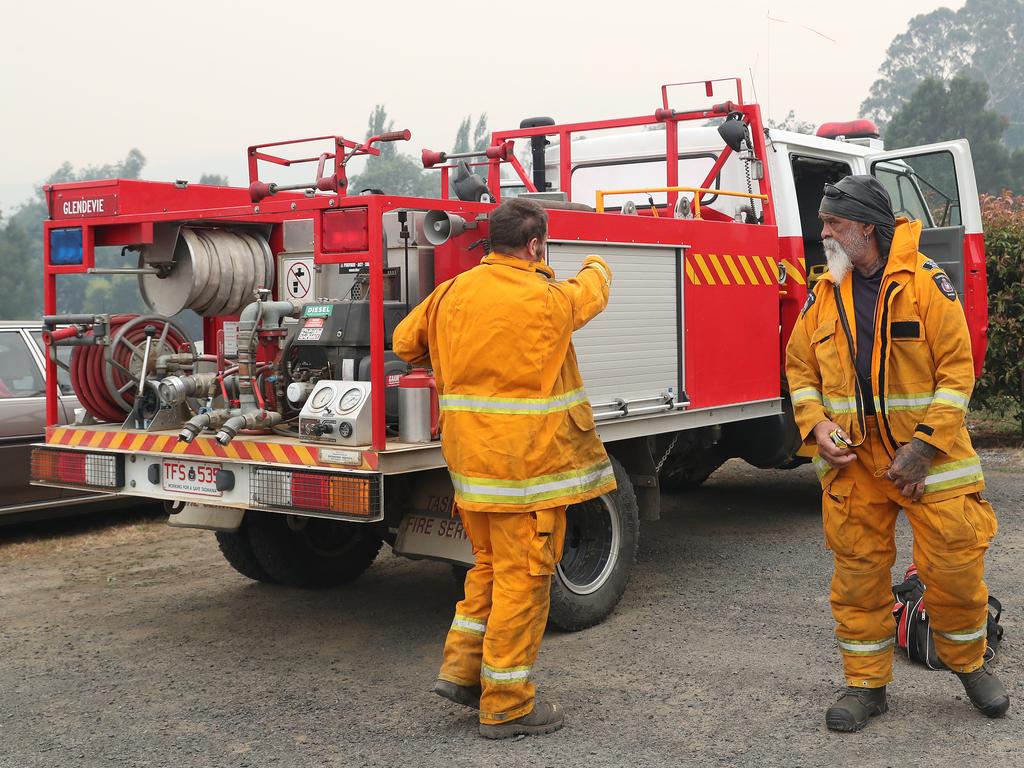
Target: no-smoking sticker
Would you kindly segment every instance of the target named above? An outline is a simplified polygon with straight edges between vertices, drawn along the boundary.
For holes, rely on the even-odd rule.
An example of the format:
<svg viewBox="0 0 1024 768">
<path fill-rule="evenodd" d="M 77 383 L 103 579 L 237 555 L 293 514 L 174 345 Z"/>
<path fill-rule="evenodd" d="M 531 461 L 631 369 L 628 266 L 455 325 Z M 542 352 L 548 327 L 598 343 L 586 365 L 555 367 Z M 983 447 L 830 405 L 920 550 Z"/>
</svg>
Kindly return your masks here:
<svg viewBox="0 0 1024 768">
<path fill-rule="evenodd" d="M 303 300 L 310 298 L 313 292 L 313 281 L 314 277 L 313 258 L 292 261 L 288 266 L 285 277 L 285 288 L 287 296 L 294 299 Z"/>
</svg>

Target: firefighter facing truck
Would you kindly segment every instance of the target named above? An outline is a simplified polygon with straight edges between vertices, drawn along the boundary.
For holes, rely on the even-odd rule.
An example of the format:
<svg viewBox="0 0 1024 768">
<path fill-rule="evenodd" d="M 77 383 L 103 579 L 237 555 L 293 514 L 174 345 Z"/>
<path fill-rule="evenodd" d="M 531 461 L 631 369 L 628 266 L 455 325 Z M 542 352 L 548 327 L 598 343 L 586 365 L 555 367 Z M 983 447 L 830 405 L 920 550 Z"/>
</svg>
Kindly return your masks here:
<svg viewBox="0 0 1024 768">
<path fill-rule="evenodd" d="M 480 709 L 480 734 L 491 739 L 556 731 L 563 725 L 563 712 L 557 704 L 536 700 L 531 674 L 547 621 L 552 576 L 562 553 L 566 527 L 565 506 L 600 496 L 615 489 L 613 468 L 597 434 L 572 345 L 572 334 L 604 309 L 608 302 L 612 271 L 600 257 L 587 257 L 578 277 L 559 283 L 545 261 L 548 215 L 536 201 L 515 198 L 497 207 L 489 216 L 491 252 L 478 266 L 441 285 L 395 329 L 394 350 L 409 363 L 430 363 L 436 377 L 444 423 L 442 447 L 451 476 L 458 508 L 473 546 L 475 563 L 466 576 L 464 597 L 456 607 L 435 692 L 447 699 Z"/>
</svg>

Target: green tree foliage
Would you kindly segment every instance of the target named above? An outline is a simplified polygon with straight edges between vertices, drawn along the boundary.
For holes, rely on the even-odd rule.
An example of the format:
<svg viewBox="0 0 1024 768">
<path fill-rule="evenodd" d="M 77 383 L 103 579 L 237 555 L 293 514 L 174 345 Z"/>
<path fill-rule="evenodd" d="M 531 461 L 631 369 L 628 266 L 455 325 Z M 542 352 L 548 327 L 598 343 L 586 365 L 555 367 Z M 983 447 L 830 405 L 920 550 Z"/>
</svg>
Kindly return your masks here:
<svg viewBox="0 0 1024 768">
<path fill-rule="evenodd" d="M 203 173 L 200 177 L 198 183 L 202 185 L 225 186 L 229 185 L 228 177 L 226 175 L 211 173 Z"/>
<path fill-rule="evenodd" d="M 12 219 L 0 220 L 0 295 L 5 299 L 0 304 L 0 319 L 31 319 L 41 315 L 43 282 L 41 276 L 41 245 L 38 241 L 42 235 L 36 235 L 34 240 L 21 225 Z M 33 262 L 32 256 L 35 252 L 40 254 L 37 261 Z"/>
<path fill-rule="evenodd" d="M 990 95 L 987 84 L 960 74 L 945 83 L 935 78 L 924 79 L 903 106 L 895 112 L 884 132 L 887 148 L 894 149 L 966 137 L 970 143 L 979 191 L 997 194 L 1006 188 L 1021 188 L 1024 176 L 1014 176 L 1015 163 L 1024 165 L 1024 151 L 1011 152 L 1000 142 L 1008 123 L 1005 117 L 985 108 Z"/>
<path fill-rule="evenodd" d="M 366 189 L 377 189 L 387 194 L 436 197 L 439 192 L 439 182 L 436 174 L 427 174 L 419 161 L 399 152 L 397 142 L 387 142 L 376 145 L 381 153 L 376 157 L 372 156 L 367 159 L 363 172 L 349 179 L 349 193 L 357 194 Z M 389 118 L 384 105 L 376 105 L 369 118 L 366 138 L 394 130 L 394 121 Z"/>
<path fill-rule="evenodd" d="M 893 39 L 880 69 L 880 76 L 871 87 L 869 96 L 861 105 L 861 112 L 884 126 L 909 99 L 920 83 L 929 77 L 947 81 L 962 73 L 987 82 L 991 89 L 990 109 L 1008 117 L 1010 123 L 1004 139 L 1009 147 L 1024 146 L 1024 56 L 1019 55 L 1021 41 L 1024 37 L 1024 0 L 968 0 L 959 11 L 943 8 L 912 18 L 906 31 Z"/>
<path fill-rule="evenodd" d="M 489 132 L 487 124 L 487 113 L 481 113 L 474 127 L 472 121 L 472 115 L 467 115 L 460 124 L 451 152 L 456 153 L 461 153 L 473 151 L 483 151 L 489 145 Z"/>
<path fill-rule="evenodd" d="M 32 319 L 40 317 L 43 311 L 42 298 L 43 223 L 48 215 L 43 188 L 39 186 L 34 196 L 21 205 L 0 230 L 0 290 L 4 290 L 5 301 L 0 306 L 0 317 L 7 319 Z M 140 312 L 143 308 L 135 277 L 70 275 L 58 279 L 58 312 L 76 312 L 109 311 Z M 116 178 L 138 179 L 146 159 L 138 149 L 131 149 L 122 161 L 96 166 L 87 166 L 77 169 L 66 161 L 46 179 L 45 184 Z M 127 265 L 120 257 L 120 249 L 97 249 L 97 266 L 137 266 L 133 263 Z"/>
<path fill-rule="evenodd" d="M 985 236 L 989 315 L 988 344 L 984 371 L 977 384 L 973 400 L 983 407 L 998 408 L 999 403 L 1012 403 L 1024 431 L 1024 197 L 1005 193 L 997 197 L 983 196 L 981 202 Z"/>
</svg>

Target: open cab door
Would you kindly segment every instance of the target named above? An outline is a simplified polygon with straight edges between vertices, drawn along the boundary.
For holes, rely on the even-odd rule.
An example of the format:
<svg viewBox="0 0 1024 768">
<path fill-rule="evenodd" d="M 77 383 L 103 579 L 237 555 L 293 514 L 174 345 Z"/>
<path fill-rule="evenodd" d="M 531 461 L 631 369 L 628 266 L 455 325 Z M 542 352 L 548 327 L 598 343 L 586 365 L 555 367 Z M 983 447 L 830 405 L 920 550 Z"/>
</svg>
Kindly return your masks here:
<svg viewBox="0 0 1024 768">
<path fill-rule="evenodd" d="M 968 142 L 963 139 L 878 153 L 865 157 L 869 172 L 880 180 L 890 194 L 895 215 L 920 220 L 922 224 L 920 250 L 945 270 L 961 299 L 969 327 L 976 376 L 981 374 L 987 342 L 987 283 L 981 214 L 972 158 Z"/>
</svg>

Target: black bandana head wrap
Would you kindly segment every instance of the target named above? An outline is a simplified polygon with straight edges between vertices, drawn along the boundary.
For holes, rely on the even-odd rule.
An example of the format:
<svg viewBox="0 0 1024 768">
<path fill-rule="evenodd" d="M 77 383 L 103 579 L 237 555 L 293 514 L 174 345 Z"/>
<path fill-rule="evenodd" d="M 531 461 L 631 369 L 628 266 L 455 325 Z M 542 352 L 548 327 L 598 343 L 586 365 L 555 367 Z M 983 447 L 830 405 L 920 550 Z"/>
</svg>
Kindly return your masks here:
<svg viewBox="0 0 1024 768">
<path fill-rule="evenodd" d="M 878 242 L 882 257 L 887 259 L 896 225 L 889 195 L 882 184 L 872 175 L 849 175 L 834 184 L 826 184 L 819 211 L 843 218 L 875 225 Z"/>
</svg>

